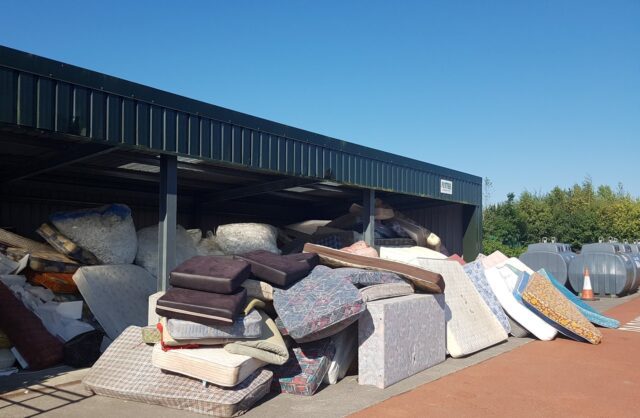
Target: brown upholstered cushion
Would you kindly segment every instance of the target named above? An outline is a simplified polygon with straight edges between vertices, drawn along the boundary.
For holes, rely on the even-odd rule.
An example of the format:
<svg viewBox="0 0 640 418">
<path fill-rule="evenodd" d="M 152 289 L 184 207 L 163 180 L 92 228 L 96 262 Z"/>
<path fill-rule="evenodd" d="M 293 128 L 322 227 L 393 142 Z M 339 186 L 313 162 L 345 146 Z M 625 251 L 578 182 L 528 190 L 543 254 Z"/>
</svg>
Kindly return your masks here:
<svg viewBox="0 0 640 418">
<path fill-rule="evenodd" d="M 208 292 L 224 294 L 230 294 L 236 291 L 249 276 L 251 269 L 247 261 L 225 257 L 209 256 L 196 256 L 187 260 L 174 269 L 170 275 L 170 282 L 172 286 Z"/>
<path fill-rule="evenodd" d="M 287 286 L 307 276 L 310 272 L 318 263 L 318 255 L 311 253 L 283 255 L 279 255 L 266 251 L 255 251 L 238 256 L 250 263 L 253 276 L 261 280 L 283 287 Z"/>
<path fill-rule="evenodd" d="M 232 323 L 234 318 L 239 314 L 246 305 L 246 290 L 242 288 L 234 293 L 227 295 L 180 288 L 172 288 L 165 293 L 157 302 L 156 309 L 156 314 L 172 319 L 181 319 L 206 325 L 227 324 Z"/>
</svg>

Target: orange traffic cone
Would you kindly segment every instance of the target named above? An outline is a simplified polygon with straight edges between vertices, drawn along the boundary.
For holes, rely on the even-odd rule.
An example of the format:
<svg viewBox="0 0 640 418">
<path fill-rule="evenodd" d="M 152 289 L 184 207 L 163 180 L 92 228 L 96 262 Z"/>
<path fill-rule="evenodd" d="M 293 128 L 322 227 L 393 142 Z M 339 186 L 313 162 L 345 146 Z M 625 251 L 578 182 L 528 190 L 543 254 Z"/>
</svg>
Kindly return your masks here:
<svg viewBox="0 0 640 418">
<path fill-rule="evenodd" d="M 587 301 L 593 301 L 598 300 L 594 297 L 594 293 L 592 289 L 590 277 L 588 268 L 585 268 L 584 272 L 584 276 L 583 289 L 581 293 L 581 299 Z"/>
</svg>

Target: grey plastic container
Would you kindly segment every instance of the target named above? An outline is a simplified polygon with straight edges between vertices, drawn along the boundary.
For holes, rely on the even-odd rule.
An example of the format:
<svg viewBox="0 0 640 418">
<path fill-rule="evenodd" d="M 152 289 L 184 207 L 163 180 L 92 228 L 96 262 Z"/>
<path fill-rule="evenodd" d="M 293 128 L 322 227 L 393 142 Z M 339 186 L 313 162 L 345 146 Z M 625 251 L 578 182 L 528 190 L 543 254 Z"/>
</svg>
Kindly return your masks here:
<svg viewBox="0 0 640 418">
<path fill-rule="evenodd" d="M 628 243 L 624 243 L 620 245 L 619 243 L 621 251 L 629 255 L 633 261 L 635 269 L 635 278 L 630 290 L 630 293 L 636 292 L 640 284 L 640 254 L 638 251 L 637 245 Z"/>
<path fill-rule="evenodd" d="M 581 252 L 572 259 L 569 265 L 569 281 L 574 291 L 578 292 L 582 290 L 584 281 L 583 274 L 585 267 L 589 269 L 593 292 L 599 295 L 623 296 L 629 292 L 635 284 L 636 266 L 630 254 L 625 253 L 620 243 L 595 243 L 584 245 Z"/>
<path fill-rule="evenodd" d="M 519 257 L 521 261 L 535 271 L 543 268 L 550 273 L 559 281 L 565 286 L 568 279 L 568 272 L 569 264 L 576 255 L 571 249 L 570 245 L 561 243 L 537 243 L 529 245 L 527 251 Z"/>
</svg>

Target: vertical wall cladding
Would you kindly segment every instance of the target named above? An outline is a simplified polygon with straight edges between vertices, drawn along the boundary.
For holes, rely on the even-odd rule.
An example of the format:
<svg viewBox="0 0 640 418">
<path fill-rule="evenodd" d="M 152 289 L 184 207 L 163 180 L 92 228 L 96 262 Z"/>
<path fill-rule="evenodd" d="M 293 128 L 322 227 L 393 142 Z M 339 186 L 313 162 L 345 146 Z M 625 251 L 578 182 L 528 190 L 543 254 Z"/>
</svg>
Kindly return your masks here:
<svg viewBox="0 0 640 418">
<path fill-rule="evenodd" d="M 231 119 L 237 113 L 222 109 L 218 119 L 205 114 L 185 111 L 188 100 L 183 98 L 172 108 L 150 99 L 156 94 L 169 94 L 141 86 L 145 94 L 117 94 L 102 87 L 77 85 L 48 76 L 39 75 L 0 66 L 0 122 L 76 135 L 94 140 L 172 153 L 290 175 L 323 178 L 328 173 L 332 180 L 347 184 L 476 205 L 481 204 L 481 179 L 450 170 L 413 162 L 373 150 L 364 151 L 351 144 L 244 115 L 236 121 Z M 120 82 L 126 88 L 127 82 L 102 75 L 99 82 L 113 86 Z M 453 182 L 451 194 L 440 193 L 440 180 L 449 180 Z M 240 123 L 256 124 L 245 127 Z"/>
<path fill-rule="evenodd" d="M 435 206 L 416 209 L 412 209 L 403 211 L 404 214 L 430 230 L 440 237 L 451 254 L 452 253 L 463 254 L 463 237 L 464 233 L 463 216 L 463 204 L 449 204 L 447 205 Z"/>
</svg>

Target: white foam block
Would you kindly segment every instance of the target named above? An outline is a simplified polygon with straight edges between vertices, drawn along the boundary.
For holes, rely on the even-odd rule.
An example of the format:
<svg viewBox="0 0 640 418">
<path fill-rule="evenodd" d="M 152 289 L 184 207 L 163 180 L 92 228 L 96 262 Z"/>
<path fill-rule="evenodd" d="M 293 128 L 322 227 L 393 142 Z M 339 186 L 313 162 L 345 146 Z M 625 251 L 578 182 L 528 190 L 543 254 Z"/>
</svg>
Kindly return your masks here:
<svg viewBox="0 0 640 418">
<path fill-rule="evenodd" d="M 155 326 L 160 320 L 160 316 L 156 312 L 156 307 L 158 299 L 165 294 L 164 290 L 153 294 L 148 298 L 148 324 L 146 325 Z"/>
<path fill-rule="evenodd" d="M 508 335 L 503 327 L 484 301 L 461 266 L 457 261 L 426 259 L 422 258 L 418 260 L 420 267 L 441 274 L 445 282 L 445 300 L 447 308 L 447 350 L 452 357 L 461 357 L 478 351 L 506 340 Z"/>
<path fill-rule="evenodd" d="M 367 310 L 358 321 L 358 333 L 359 347 L 358 352 L 359 384 L 376 386 L 380 388 L 384 388 L 410 376 L 444 361 L 446 356 L 445 323 L 445 307 L 443 295 L 415 294 L 401 297 L 379 300 L 367 303 Z"/>
</svg>

